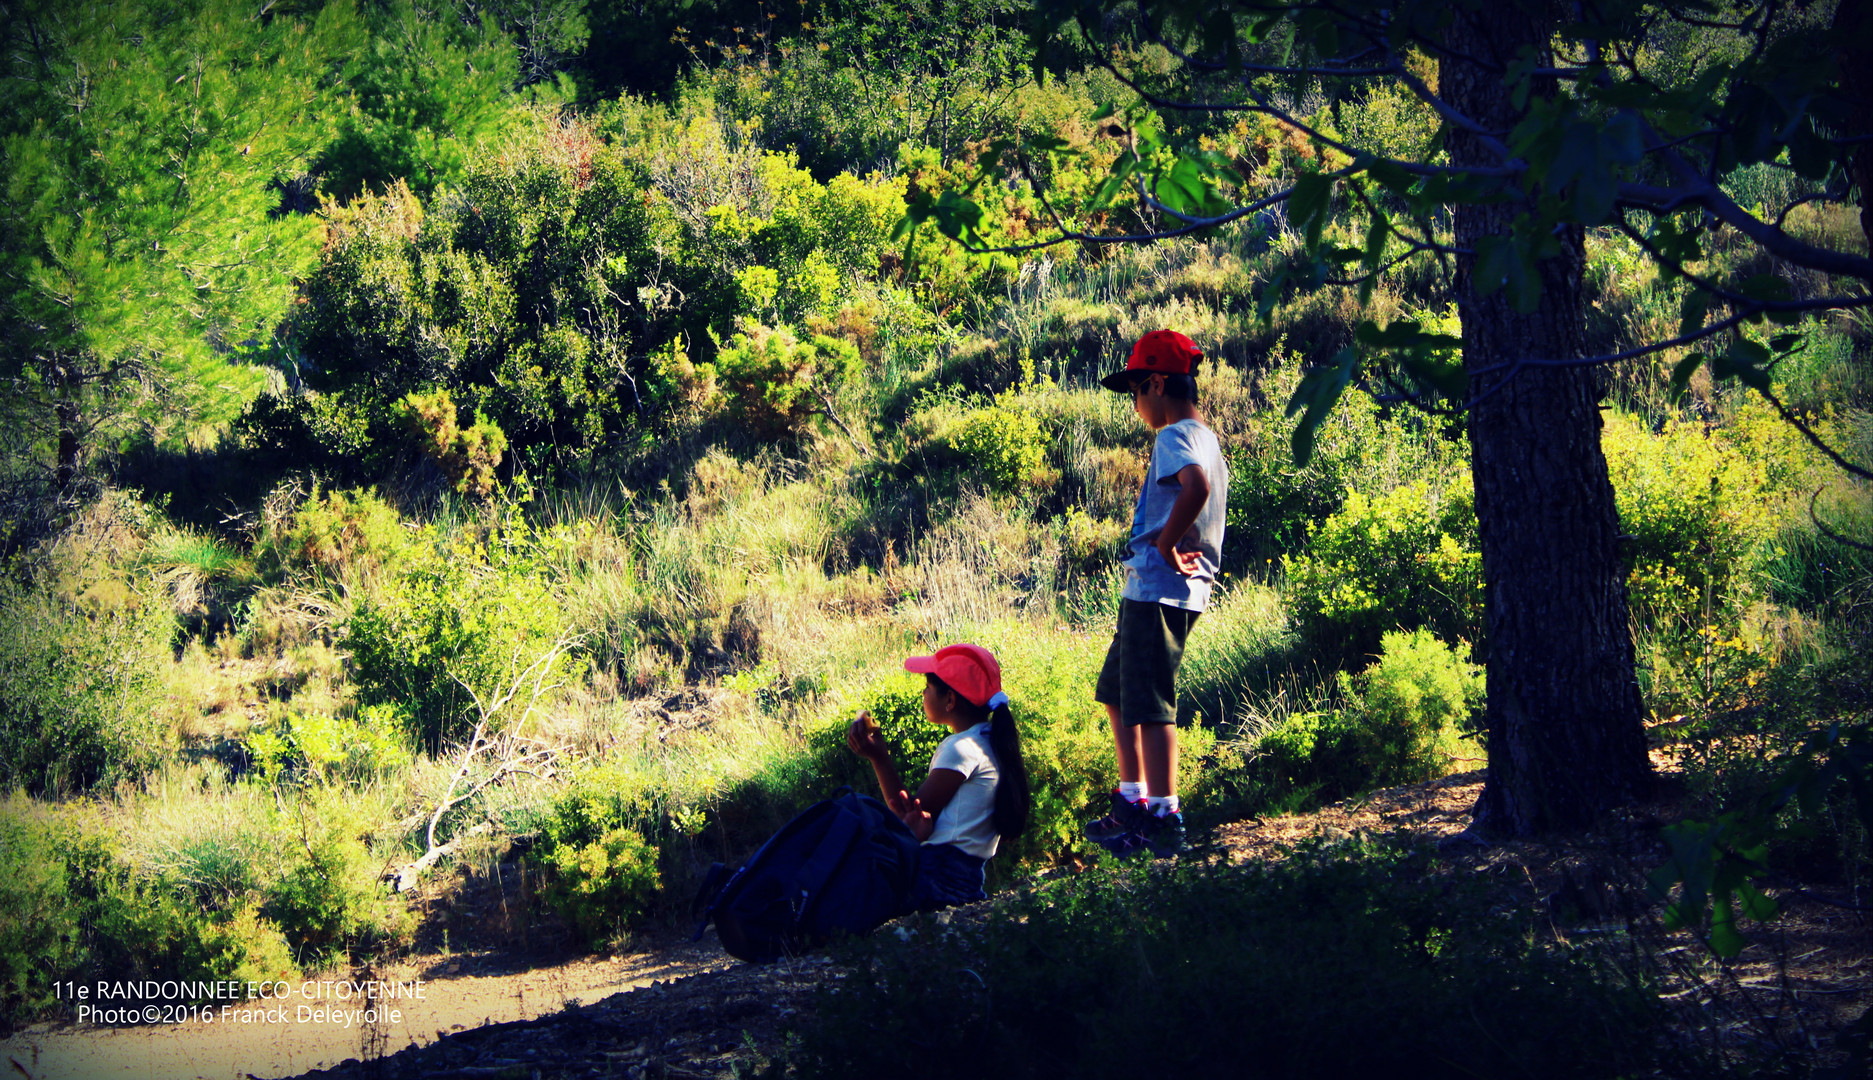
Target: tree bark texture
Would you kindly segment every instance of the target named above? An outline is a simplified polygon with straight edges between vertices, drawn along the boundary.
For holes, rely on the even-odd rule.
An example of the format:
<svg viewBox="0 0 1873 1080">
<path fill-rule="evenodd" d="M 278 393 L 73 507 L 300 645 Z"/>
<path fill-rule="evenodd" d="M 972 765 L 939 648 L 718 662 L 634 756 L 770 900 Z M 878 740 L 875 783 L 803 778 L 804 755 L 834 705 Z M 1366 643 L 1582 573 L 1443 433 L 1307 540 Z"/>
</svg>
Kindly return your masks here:
<svg viewBox="0 0 1873 1080">
<path fill-rule="evenodd" d="M 1540 263 L 1541 304 L 1533 313 L 1518 313 L 1506 287 L 1482 296 L 1473 256 L 1459 256 L 1457 280 L 1465 365 L 1471 374 L 1468 428 L 1486 592 L 1487 780 L 1476 810 L 1476 826 L 1489 834 L 1522 836 L 1587 825 L 1606 810 L 1644 794 L 1651 780 L 1618 539 L 1617 511 L 1599 436 L 1597 377 L 1594 369 L 1543 367 L 1476 375 L 1476 371 L 1524 359 L 1577 357 L 1583 355 L 1583 230 L 1567 226 L 1560 237 L 1562 253 Z M 1440 67 L 1440 93 L 1448 103 L 1504 141 L 1520 116 L 1501 74 L 1524 49 L 1535 49 L 1544 66 L 1552 66 L 1549 44 L 1558 14 L 1535 0 L 1455 9 Z M 1456 245 L 1471 251 L 1481 237 L 1507 234 L 1523 203 L 1458 206 L 1453 219 Z M 1447 143 L 1453 165 L 1496 166 L 1502 163 L 1474 134 L 1454 129 Z"/>
<path fill-rule="evenodd" d="M 1841 0 L 1830 27 L 1840 78 L 1838 91 L 1847 106 L 1843 130 L 1838 133 L 1846 138 L 1864 138 L 1873 134 L 1873 4 L 1866 0 Z M 1859 194 L 1863 234 L 1873 246 L 1873 143 L 1859 143 L 1849 156 L 1850 176 Z"/>
</svg>

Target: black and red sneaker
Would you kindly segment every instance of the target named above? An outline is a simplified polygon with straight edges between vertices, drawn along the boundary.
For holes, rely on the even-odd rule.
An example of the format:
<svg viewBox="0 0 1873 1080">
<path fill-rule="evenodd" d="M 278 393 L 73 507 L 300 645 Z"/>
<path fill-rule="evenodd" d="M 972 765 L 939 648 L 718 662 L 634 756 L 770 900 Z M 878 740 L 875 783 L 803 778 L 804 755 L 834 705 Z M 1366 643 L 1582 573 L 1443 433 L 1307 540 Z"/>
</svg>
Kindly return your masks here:
<svg viewBox="0 0 1873 1080">
<path fill-rule="evenodd" d="M 1091 840 L 1104 846 L 1131 834 L 1137 834 L 1148 816 L 1145 799 L 1128 800 L 1115 789 L 1110 794 L 1112 809 L 1105 817 L 1086 823 L 1085 834 Z"/>
</svg>

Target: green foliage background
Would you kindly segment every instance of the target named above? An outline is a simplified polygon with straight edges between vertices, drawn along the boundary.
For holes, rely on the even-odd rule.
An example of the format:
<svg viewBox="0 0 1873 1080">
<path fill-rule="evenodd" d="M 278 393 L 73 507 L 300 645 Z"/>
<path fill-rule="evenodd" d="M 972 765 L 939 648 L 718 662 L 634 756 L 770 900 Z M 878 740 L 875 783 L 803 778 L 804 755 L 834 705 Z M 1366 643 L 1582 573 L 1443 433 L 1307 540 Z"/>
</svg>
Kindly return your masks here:
<svg viewBox="0 0 1873 1080">
<path fill-rule="evenodd" d="M 1648 1008 L 1605 974 L 1433 901 L 1437 870 L 1384 851 L 1310 852 L 1266 871 L 1078 874 L 1100 855 L 1081 838 L 1115 780 L 1106 714 L 1092 701 L 1149 436 L 1124 401 L 1093 384 L 1148 330 L 1178 328 L 1205 350 L 1201 403 L 1232 464 L 1223 578 L 1184 664 L 1179 788 L 1196 830 L 1475 767 L 1485 593 L 1461 426 L 1369 395 L 1349 395 L 1312 433 L 1312 457 L 1297 466 L 1286 403 L 1373 318 L 1436 335 L 1442 364 L 1460 327 L 1440 277 L 1410 269 L 1380 287 L 1297 289 L 1316 241 L 1357 251 L 1369 223 L 1328 192 L 1310 220 L 1263 215 L 1157 247 L 973 256 L 930 230 L 897 231 L 906 210 L 969 178 L 995 138 L 1020 137 L 1052 207 L 1119 234 L 1153 222 L 1128 190 L 1098 198 L 1123 142 L 1099 111 L 1132 98 L 1076 39 L 1045 83 L 1021 63 L 1029 11 L 989 1 L 811 5 L 336 2 L 271 10 L 151 1 L 88 9 L 48 2 L 0 11 L 0 39 L 43 33 L 51 63 L 29 69 L 12 47 L 0 96 L 0 505 L 0 1018 L 46 1016 L 58 978 L 258 977 L 439 946 L 383 875 L 425 853 L 429 818 L 461 847 L 427 879 L 440 896 L 529 873 L 535 905 L 515 916 L 600 948 L 676 918 L 712 861 L 736 862 L 803 805 L 872 776 L 843 746 L 844 724 L 868 708 L 912 784 L 944 732 L 926 723 L 903 657 L 969 639 L 1001 657 L 1034 788 L 1033 824 L 990 864 L 1024 917 L 970 939 L 973 990 L 926 981 L 942 1018 L 1012 1051 L 995 1067 L 1024 1076 L 1047 1045 L 1089 1070 L 1137 1071 L 1154 1044 L 1108 1017 L 1097 991 L 1151 970 L 1193 994 L 1253 978 L 1256 1046 L 1298 1071 L 1445 1064 L 1641 1069 Z M 1676 400 L 1667 359 L 1609 372 L 1603 441 L 1617 492 L 1646 702 L 1660 740 L 1683 740 L 1697 798 L 1734 808 L 1812 725 L 1865 718 L 1868 567 L 1866 500 L 1741 386 L 1698 379 Z M 1810 319 L 1771 384 L 1828 438 L 1862 456 L 1873 444 L 1866 322 Z M 1589 337 L 1611 351 L 1676 332 L 1685 294 L 1620 233 L 1596 227 L 1588 240 Z M 1269 121 L 1167 118 L 1152 137 L 1215 155 L 1247 193 L 1334 165 Z M 1354 147 L 1423 147 L 1438 125 L 1401 92 L 1332 98 L 1313 119 Z M 1855 878 L 1867 851 L 1835 795 L 1792 812 L 1787 865 Z M 1051 220 L 1031 184 L 977 188 L 975 236 L 1028 242 Z M 840 1041 L 836 1009 L 796 1062 L 807 1074 L 888 1063 L 900 1043 Z M 959 973 L 957 955 L 922 923 L 880 970 Z M 889 981 L 872 1020 L 904 1032 L 932 1014 L 912 978 Z M 1851 210 L 1816 201 L 1788 217 L 1815 242 L 1858 244 Z M 1750 165 L 1724 184 L 1764 204 L 1812 193 L 1798 179 Z M 1176 1030 L 1189 1068 L 1225 1060 L 1217 1028 Z M 488 703 L 519 684 L 480 752 L 465 744 Z M 501 773 L 492 744 L 547 753 L 537 767 Z M 1768 272 L 1741 247 L 1712 247 L 1724 273 Z M 1389 1016 L 1360 1047 L 1336 1033 Z M 1143 910 L 1142 947 L 1114 936 Z"/>
</svg>

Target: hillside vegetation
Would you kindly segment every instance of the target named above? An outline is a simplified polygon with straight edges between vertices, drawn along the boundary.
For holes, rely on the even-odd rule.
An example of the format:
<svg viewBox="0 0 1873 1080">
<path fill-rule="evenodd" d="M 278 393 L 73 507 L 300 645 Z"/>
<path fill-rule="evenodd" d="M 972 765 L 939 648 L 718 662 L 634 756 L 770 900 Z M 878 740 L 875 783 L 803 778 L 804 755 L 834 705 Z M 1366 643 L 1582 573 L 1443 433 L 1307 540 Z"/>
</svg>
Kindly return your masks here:
<svg viewBox="0 0 1873 1080">
<path fill-rule="evenodd" d="M 151 2 L 94 25 L 56 5 L 6 14 L 1 33 L 53 27 L 54 74 L 16 85 L 3 134 L 8 184 L 5 520 L 0 527 L 0 1024 L 52 1014 L 55 981 L 111 977 L 266 979 L 434 944 L 413 906 L 519 859 L 537 919 L 599 949 L 684 910 L 710 860 L 739 858 L 806 803 L 871 776 L 843 747 L 843 722 L 867 708 L 914 770 L 936 744 L 903 656 L 967 639 L 1000 656 L 1035 787 L 1034 825 L 991 864 L 992 889 L 1093 860 L 1079 830 L 1115 781 L 1104 712 L 1090 697 L 1123 582 L 1116 565 L 1150 443 L 1127 401 L 1096 386 L 1145 331 L 1176 328 L 1205 350 L 1201 404 L 1231 463 L 1224 582 L 1184 665 L 1182 797 L 1196 824 L 1278 812 L 1478 766 L 1485 641 L 1481 560 L 1462 421 L 1350 393 L 1296 467 L 1287 400 L 1373 310 L 1455 332 L 1448 284 L 1430 268 L 1359 291 L 1329 287 L 1263 306 L 1264 285 L 1301 264 L 1303 241 L 1278 210 L 1158 245 L 971 256 L 932 231 L 899 232 L 907 194 L 950 183 L 992 137 L 1049 134 L 1086 152 L 1059 162 L 1050 191 L 1085 200 L 1118 145 L 1091 117 L 1132 95 L 1097 67 L 1039 81 L 1007 60 L 1022 39 L 1020 11 L 993 3 L 829 4 L 823 13 L 718 12 L 642 63 L 592 51 L 621 15 L 596 3 L 528 23 L 519 6 L 303 5 L 260 20 L 218 0 Z M 1741 805 L 1815 726 L 1866 719 L 1873 557 L 1873 505 L 1757 395 L 1701 374 L 1674 398 L 1670 350 L 1606 369 L 1602 439 L 1616 489 L 1650 737 L 1687 748 L 1687 784 L 1710 814 Z M 1313 971 L 1268 973 L 1256 993 L 1326 1010 L 1312 983 L 1381 975 L 1430 1017 L 1517 973 L 1541 992 L 1500 1007 L 1604 1017 L 1594 1061 L 1627 1061 L 1644 1008 L 1499 928 L 1438 925 L 1407 854 L 1377 853 L 1225 880 L 1186 866 L 1163 935 L 1165 964 L 1241 963 L 1276 918 L 1306 941 L 1338 939 L 1337 904 L 1379 921 Z M 1801 322 L 1802 350 L 1772 372 L 1780 398 L 1851 458 L 1873 459 L 1873 329 L 1862 313 Z M 1627 237 L 1589 233 L 1590 334 L 1606 351 L 1671 334 L 1685 285 L 1652 275 Z M 1838 792 L 1783 817 L 1777 866 L 1858 887 L 1868 839 Z M 1134 882 L 1102 872 L 1070 901 L 1023 900 L 1035 946 L 1130 965 L 1104 937 Z M 1271 122 L 1181 120 L 1253 185 L 1277 186 L 1315 151 Z M 1294 94 L 1345 140 L 1381 147 L 1428 139 L 1437 121 L 1411 99 L 1325 100 Z M 1724 180 L 1737 199 L 1775 206 L 1806 193 L 1787 173 L 1751 166 Z M 1029 190 L 991 200 L 984 235 L 1019 241 L 1045 213 Z M 87 65 L 98 70 L 96 124 L 67 131 L 52 98 Z M 1209 960 L 1185 954 L 1175 920 L 1225 910 L 1236 928 Z M 1577 1037 L 1531 1029 L 1527 1045 L 1452 1054 L 1490 1075 Z M 1852 245 L 1856 209 L 1812 201 L 1788 213 L 1803 231 Z M 186 67 L 202 84 L 170 120 L 128 110 Z M 1722 242 L 1712 261 L 1756 259 L 1799 297 L 1828 283 Z M 163 187 L 164 155 L 204 154 L 184 192 Z M 1131 203 L 1109 215 L 1116 232 L 1148 212 Z"/>
</svg>

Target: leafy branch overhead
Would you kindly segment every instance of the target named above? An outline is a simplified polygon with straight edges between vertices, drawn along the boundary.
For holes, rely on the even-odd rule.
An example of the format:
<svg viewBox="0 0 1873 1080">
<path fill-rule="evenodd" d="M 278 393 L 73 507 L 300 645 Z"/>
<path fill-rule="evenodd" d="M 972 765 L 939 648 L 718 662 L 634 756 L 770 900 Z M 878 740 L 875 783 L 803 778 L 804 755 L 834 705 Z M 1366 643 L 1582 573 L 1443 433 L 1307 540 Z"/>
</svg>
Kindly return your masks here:
<svg viewBox="0 0 1873 1080">
<path fill-rule="evenodd" d="M 1041 3 L 1032 38 L 1037 68 L 1065 69 L 1068 56 L 1089 56 L 1137 94 L 1137 105 L 1091 118 L 1120 147 L 1102 183 L 1085 197 L 1063 196 L 1049 185 L 1070 159 L 1090 153 L 1054 137 L 996 141 L 979 156 L 975 175 L 949 187 L 910 191 L 900 237 L 928 225 L 974 252 L 1026 252 L 1061 244 L 1128 244 L 1202 233 L 1241 219 L 1284 223 L 1301 237 L 1305 258 L 1263 282 L 1258 303 L 1264 316 L 1296 293 L 1332 285 L 1356 287 L 1363 304 L 1381 278 L 1428 259 L 1448 283 L 1467 273 L 1478 297 L 1502 293 L 1523 313 L 1542 304 L 1542 262 L 1560 256 L 1570 230 L 1611 229 L 1630 237 L 1665 280 L 1685 285 L 1679 334 L 1603 355 L 1532 354 L 1461 369 L 1454 342 L 1428 342 L 1415 326 L 1364 324 L 1355 345 L 1305 381 L 1288 411 L 1302 414 L 1294 450 L 1304 462 L 1316 427 L 1348 384 L 1388 397 L 1467 408 L 1526 369 L 1604 365 L 1656 353 L 1677 353 L 1675 383 L 1682 390 L 1698 367 L 1770 394 L 1769 371 L 1800 345 L 1797 335 L 1756 330 L 1873 304 L 1873 263 L 1858 240 L 1820 244 L 1794 226 L 1790 212 L 1808 202 L 1843 202 L 1873 171 L 1873 110 L 1843 89 L 1842 71 L 1873 56 L 1873 25 L 1848 4 L 1831 13 L 1770 1 L 1742 4 L 1605 2 L 1569 8 L 1549 58 L 1525 47 L 1510 64 L 1489 64 L 1453 45 L 1449 5 L 1431 0 L 1374 0 L 1293 4 L 1172 0 L 1138 5 Z M 1339 102 L 1358 103 L 1381 87 L 1403 94 L 1436 124 L 1433 137 L 1409 152 L 1338 133 Z M 1232 115 L 1274 125 L 1309 148 L 1271 182 L 1219 147 L 1215 119 Z M 1017 242 L 985 233 L 985 193 L 1024 183 L 1046 209 L 1047 230 Z M 1707 276 L 1714 247 L 1740 239 L 1782 265 L 1823 275 L 1829 284 L 1815 295 L 1795 295 L 1786 277 L 1760 267 Z M 1723 181 L 1749 166 L 1789 173 L 1809 190 L 1780 205 L 1745 205 Z M 1453 106 L 1452 80 L 1493 80 L 1507 88 L 1517 116 L 1505 126 Z M 1450 215 L 1458 206 L 1512 206 L 1513 226 L 1460 248 L 1450 241 Z M 1467 165 L 1453 164 L 1449 146 L 1461 137 L 1482 149 Z M 1360 222 L 1364 237 L 1335 239 L 1330 222 Z"/>
</svg>

